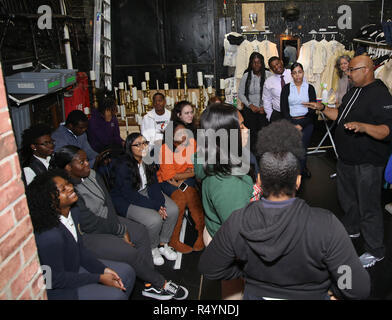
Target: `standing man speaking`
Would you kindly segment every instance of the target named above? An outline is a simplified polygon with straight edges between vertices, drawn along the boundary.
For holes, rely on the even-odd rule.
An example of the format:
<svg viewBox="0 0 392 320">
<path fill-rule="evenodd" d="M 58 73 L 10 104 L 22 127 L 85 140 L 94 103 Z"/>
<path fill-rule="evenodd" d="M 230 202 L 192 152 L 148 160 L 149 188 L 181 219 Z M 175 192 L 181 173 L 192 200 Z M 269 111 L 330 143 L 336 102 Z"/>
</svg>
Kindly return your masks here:
<svg viewBox="0 0 392 320">
<path fill-rule="evenodd" d="M 343 98 L 342 104 L 339 109 L 325 107 L 320 103 L 304 103 L 307 107 L 321 111 L 332 120 L 337 120 L 337 125 L 335 133 L 335 141 L 339 158 L 337 164 L 337 189 L 339 202 L 345 214 L 342 221 L 351 238 L 363 237 L 366 252 L 359 257 L 365 268 L 370 267 L 384 258 L 385 252 L 383 241 L 384 236 L 383 219 L 383 211 L 381 205 L 381 195 L 383 171 L 389 156 L 389 145 L 392 135 L 392 97 L 384 83 L 380 80 L 375 80 L 373 61 L 367 56 L 358 56 L 351 60 L 347 73 L 349 79 L 354 86 Z"/>
</svg>

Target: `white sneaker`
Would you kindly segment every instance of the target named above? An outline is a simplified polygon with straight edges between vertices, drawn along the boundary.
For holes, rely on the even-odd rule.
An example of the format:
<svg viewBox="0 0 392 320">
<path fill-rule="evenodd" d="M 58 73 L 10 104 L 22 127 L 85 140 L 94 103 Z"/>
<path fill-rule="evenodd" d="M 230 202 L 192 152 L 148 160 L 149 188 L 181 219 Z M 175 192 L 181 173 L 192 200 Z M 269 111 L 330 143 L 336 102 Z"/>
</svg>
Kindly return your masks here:
<svg viewBox="0 0 392 320">
<path fill-rule="evenodd" d="M 389 203 L 385 205 L 385 210 L 391 214 L 392 214 L 392 203 Z"/>
<path fill-rule="evenodd" d="M 160 246 L 159 249 L 160 254 L 162 254 L 168 260 L 173 261 L 177 259 L 177 254 L 172 247 L 168 246 L 168 244 L 163 245 L 165 246 Z"/>
<path fill-rule="evenodd" d="M 362 254 L 359 258 L 364 268 L 366 268 L 374 266 L 376 262 L 380 261 L 384 259 L 384 257 L 379 258 L 375 257 L 369 253 L 365 252 L 367 253 Z"/>
<path fill-rule="evenodd" d="M 164 264 L 164 260 L 160 253 L 160 250 L 158 248 L 154 248 L 153 250 L 152 248 L 152 254 L 154 265 L 159 266 Z"/>
</svg>

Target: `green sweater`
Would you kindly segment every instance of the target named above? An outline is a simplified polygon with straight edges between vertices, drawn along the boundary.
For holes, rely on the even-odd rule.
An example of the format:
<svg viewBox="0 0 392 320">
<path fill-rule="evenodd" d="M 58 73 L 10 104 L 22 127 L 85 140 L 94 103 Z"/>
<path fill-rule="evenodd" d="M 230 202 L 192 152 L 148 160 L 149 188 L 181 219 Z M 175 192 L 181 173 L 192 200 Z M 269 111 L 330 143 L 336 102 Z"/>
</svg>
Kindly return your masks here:
<svg viewBox="0 0 392 320">
<path fill-rule="evenodd" d="M 249 203 L 253 192 L 253 182 L 250 176 L 246 175 L 238 176 L 224 176 L 220 175 L 206 176 L 203 165 L 197 163 L 196 153 L 193 159 L 194 163 L 195 176 L 202 181 L 202 201 L 205 214 L 205 223 L 208 233 L 213 237 L 223 223 L 226 221 L 233 211 L 243 208 Z"/>
</svg>

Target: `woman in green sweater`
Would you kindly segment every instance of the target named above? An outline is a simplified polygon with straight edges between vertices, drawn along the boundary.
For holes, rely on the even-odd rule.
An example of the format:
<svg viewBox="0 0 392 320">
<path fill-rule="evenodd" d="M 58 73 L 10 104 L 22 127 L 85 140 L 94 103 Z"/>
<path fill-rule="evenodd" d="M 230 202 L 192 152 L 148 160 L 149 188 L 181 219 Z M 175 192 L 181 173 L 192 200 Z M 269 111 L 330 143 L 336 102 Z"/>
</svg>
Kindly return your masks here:
<svg viewBox="0 0 392 320">
<path fill-rule="evenodd" d="M 243 123 L 244 119 L 234 106 L 221 103 L 212 105 L 204 111 L 200 119 L 201 127 L 206 133 L 198 137 L 198 150 L 194 158 L 195 177 L 202 182 L 202 201 L 205 214 L 205 222 L 206 228 L 203 237 L 206 247 L 221 226 L 235 210 L 245 207 L 252 197 L 254 182 L 249 174 L 250 152 L 248 148 L 243 148 L 247 145 L 248 135 L 248 130 Z M 230 284 L 222 284 L 222 292 L 223 298 L 233 298 L 232 294 L 238 291 L 238 285 L 234 285 L 235 289 L 231 290 L 227 288 Z"/>
</svg>

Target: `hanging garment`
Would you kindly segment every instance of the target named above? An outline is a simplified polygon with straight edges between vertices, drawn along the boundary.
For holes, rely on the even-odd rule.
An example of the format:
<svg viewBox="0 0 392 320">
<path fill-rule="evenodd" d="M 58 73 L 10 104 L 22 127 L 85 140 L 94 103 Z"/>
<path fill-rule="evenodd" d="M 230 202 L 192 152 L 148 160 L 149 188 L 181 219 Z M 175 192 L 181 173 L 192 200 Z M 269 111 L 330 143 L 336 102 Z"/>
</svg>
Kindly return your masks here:
<svg viewBox="0 0 392 320">
<path fill-rule="evenodd" d="M 231 33 L 226 34 L 224 40 L 224 60 L 223 64 L 224 66 L 235 67 L 236 63 L 237 53 L 239 46 L 244 40 L 243 36 L 240 34 L 235 32 L 231 32 Z"/>
<path fill-rule="evenodd" d="M 276 44 L 268 40 L 265 40 L 258 44 L 258 52 L 262 54 L 264 58 L 265 66 L 267 69 L 268 67 L 268 61 L 270 58 L 275 56 L 279 57 L 279 55 Z"/>
<path fill-rule="evenodd" d="M 392 94 L 392 60 L 391 58 L 388 62 L 387 61 L 381 71 L 377 74 L 376 78 L 377 78 L 383 81 L 384 83 L 388 88 L 391 94 Z"/>
<path fill-rule="evenodd" d="M 311 40 L 311 41 L 304 43 L 301 48 L 299 57 L 298 61 L 303 65 L 305 74 L 305 78 L 309 83 L 313 85 L 316 90 L 317 96 L 320 96 L 321 92 L 321 86 L 320 88 L 321 79 L 321 75 L 325 69 L 327 56 L 327 51 L 323 43 L 321 43 L 315 40 Z"/>
</svg>

